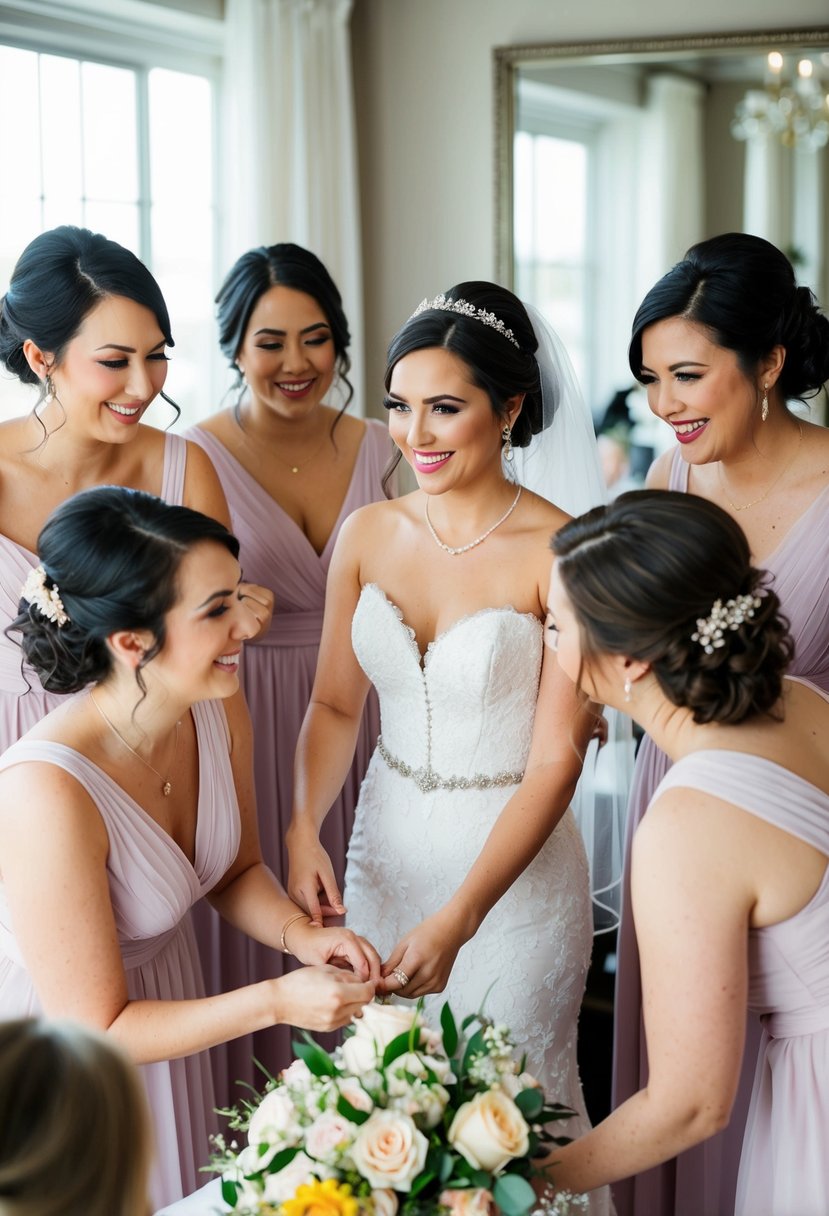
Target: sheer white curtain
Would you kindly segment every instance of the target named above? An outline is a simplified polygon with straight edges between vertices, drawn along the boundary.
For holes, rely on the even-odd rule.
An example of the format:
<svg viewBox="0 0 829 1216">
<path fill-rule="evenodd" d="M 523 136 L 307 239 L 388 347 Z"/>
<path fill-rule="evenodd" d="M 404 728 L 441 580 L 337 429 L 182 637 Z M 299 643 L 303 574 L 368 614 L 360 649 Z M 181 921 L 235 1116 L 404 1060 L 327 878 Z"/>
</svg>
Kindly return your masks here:
<svg viewBox="0 0 829 1216">
<path fill-rule="evenodd" d="M 661 73 L 649 79 L 640 151 L 641 181 L 638 271 L 643 294 L 703 235 L 704 175 L 703 86 L 695 81 L 669 73 Z"/>
<path fill-rule="evenodd" d="M 220 255 L 224 271 L 246 248 L 290 240 L 313 250 L 326 264 L 341 292 L 352 335 L 352 382 L 355 388 L 353 411 L 364 412 L 362 286 L 358 181 L 349 24 L 353 0 L 225 0 L 226 46 L 223 127 L 225 157 L 220 169 L 225 221 Z"/>
</svg>

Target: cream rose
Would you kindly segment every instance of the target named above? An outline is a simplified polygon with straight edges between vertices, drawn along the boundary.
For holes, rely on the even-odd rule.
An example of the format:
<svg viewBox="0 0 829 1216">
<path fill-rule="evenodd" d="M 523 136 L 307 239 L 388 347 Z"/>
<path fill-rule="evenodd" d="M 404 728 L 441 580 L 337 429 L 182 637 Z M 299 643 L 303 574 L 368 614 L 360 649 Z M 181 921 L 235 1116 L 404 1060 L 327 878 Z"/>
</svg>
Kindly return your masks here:
<svg viewBox="0 0 829 1216">
<path fill-rule="evenodd" d="M 278 1088 L 265 1095 L 251 1118 L 248 1133 L 249 1145 L 267 1144 L 288 1147 L 298 1144 L 301 1138 L 301 1132 L 295 1106 L 288 1093 L 283 1088 Z"/>
<path fill-rule="evenodd" d="M 354 1021 L 355 1033 L 344 1041 L 341 1051 L 344 1063 L 349 1072 L 359 1075 L 376 1066 L 389 1043 L 399 1035 L 410 1030 L 413 1024 L 420 1025 L 421 1019 L 414 1008 L 398 1005 L 384 1005 L 372 1003 L 364 1007 L 362 1016 Z"/>
<path fill-rule="evenodd" d="M 452 1216 L 491 1216 L 495 1211 L 493 1196 L 489 1190 L 481 1188 L 467 1188 L 463 1189 L 448 1189 L 443 1191 L 439 1198 L 440 1205 L 448 1208 Z"/>
<path fill-rule="evenodd" d="M 414 1179 L 423 1169 L 428 1148 L 428 1140 L 417 1128 L 410 1116 L 397 1110 L 376 1110 L 360 1128 L 351 1150 L 351 1157 L 359 1173 L 376 1189 L 391 1188 L 398 1191 L 408 1192 Z"/>
<path fill-rule="evenodd" d="M 529 1089 L 540 1088 L 540 1082 L 533 1076 L 525 1071 L 519 1074 L 509 1073 L 502 1075 L 499 1082 L 502 1088 L 513 1100 L 519 1093 Z"/>
<path fill-rule="evenodd" d="M 305 1131 L 305 1149 L 310 1157 L 334 1165 L 341 1154 L 351 1143 L 357 1130 L 356 1125 L 335 1112 L 329 1111 L 322 1113 Z"/>
<path fill-rule="evenodd" d="M 399 1206 L 398 1200 L 394 1191 L 388 1188 L 371 1190 L 371 1198 L 374 1212 L 374 1216 L 396 1216 Z"/>
<path fill-rule="evenodd" d="M 502 1090 L 491 1090 L 474 1095 L 473 1099 L 460 1107 L 449 1129 L 448 1140 L 473 1167 L 497 1173 L 512 1159 L 526 1154 L 529 1146 L 529 1128 L 516 1104 Z"/>
</svg>

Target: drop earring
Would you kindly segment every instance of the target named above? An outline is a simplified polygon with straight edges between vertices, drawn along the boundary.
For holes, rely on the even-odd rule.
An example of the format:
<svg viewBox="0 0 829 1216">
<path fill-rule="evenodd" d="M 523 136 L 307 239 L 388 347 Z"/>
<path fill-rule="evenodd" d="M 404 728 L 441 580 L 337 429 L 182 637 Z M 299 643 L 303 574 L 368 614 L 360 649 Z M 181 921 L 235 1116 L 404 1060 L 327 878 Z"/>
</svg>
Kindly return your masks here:
<svg viewBox="0 0 829 1216">
<path fill-rule="evenodd" d="M 627 675 L 624 682 L 624 701 L 627 703 L 631 702 L 632 698 L 632 681 L 630 675 Z"/>
<path fill-rule="evenodd" d="M 45 380 L 45 387 L 44 404 L 49 405 L 56 397 L 53 381 L 51 375 L 47 373 Z"/>
<path fill-rule="evenodd" d="M 767 420 L 769 412 L 768 389 L 768 384 L 764 382 L 764 392 L 761 404 L 761 419 L 764 423 Z"/>
<path fill-rule="evenodd" d="M 508 463 L 512 463 L 514 459 L 512 440 L 512 433 L 510 425 L 508 423 L 502 428 L 501 437 L 503 445 L 502 452 L 503 459 Z"/>
</svg>

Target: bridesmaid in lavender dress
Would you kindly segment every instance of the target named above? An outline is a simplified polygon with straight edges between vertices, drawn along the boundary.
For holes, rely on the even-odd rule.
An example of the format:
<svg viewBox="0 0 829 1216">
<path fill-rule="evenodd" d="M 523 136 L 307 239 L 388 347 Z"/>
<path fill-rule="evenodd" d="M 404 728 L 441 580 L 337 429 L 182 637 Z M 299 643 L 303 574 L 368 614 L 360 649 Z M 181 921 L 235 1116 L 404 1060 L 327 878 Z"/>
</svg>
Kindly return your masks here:
<svg viewBox="0 0 829 1216">
<path fill-rule="evenodd" d="M 829 1210 L 829 758 L 829 696 L 810 681 L 784 675 L 794 646 L 771 576 L 753 566 L 746 538 L 730 514 L 697 495 L 641 490 L 567 524 L 554 538 L 555 562 L 549 600 L 559 663 L 590 697 L 632 714 L 673 765 L 653 793 L 632 845 L 632 906 L 641 958 L 649 1069 L 648 1081 L 590 1133 L 553 1153 L 546 1163 L 555 1186 L 579 1192 L 647 1170 L 725 1127 L 738 1087 L 747 1008 L 763 1024 L 736 1190 L 736 1216 L 824 1216 Z M 695 1210 L 700 1216 L 725 1209 L 702 1200 Z"/>
<path fill-rule="evenodd" d="M 197 1187 L 210 1152 L 214 1099 L 206 1048 L 257 1028 L 284 1021 L 323 1031 L 343 1025 L 373 994 L 380 961 L 372 948 L 344 928 L 313 928 L 262 862 L 257 840 L 249 720 L 238 687 L 239 649 L 258 627 L 240 583 L 237 542 L 218 521 L 138 491 L 105 486 L 76 495 L 51 515 L 39 538 L 40 564 L 30 573 L 15 626 L 30 666 L 53 692 L 74 693 L 3 754 L 0 768 L 0 1019 L 39 1013 L 70 1017 L 109 1032 L 141 1066 L 154 1126 L 157 1159 L 153 1187 L 155 1205 L 171 1203 Z M 308 963 L 341 962 L 354 970 L 322 965 L 206 998 L 188 910 L 204 895 L 238 927 Z"/>
<path fill-rule="evenodd" d="M 218 472 L 230 509 L 233 532 L 239 537 L 245 576 L 276 591 L 277 608 L 269 630 L 243 653 L 242 681 L 254 725 L 254 768 L 262 854 L 283 883 L 289 870 L 284 835 L 291 817 L 294 750 L 314 681 L 328 569 L 341 524 L 354 509 L 384 497 L 383 474 L 392 452 L 386 428 L 378 422 L 358 420 L 325 405 L 336 374 L 347 387 L 349 331 L 339 292 L 317 256 L 291 243 L 249 250 L 231 269 L 217 297 L 221 350 L 239 376 L 239 397 L 234 407 L 215 415 L 186 434 L 204 448 Z M 246 941 L 206 909 L 196 921 L 207 985 L 215 991 L 282 973 L 284 960 L 251 940 Z M 272 1073 L 291 1062 L 291 1032 L 285 1028 L 235 1042 L 213 1056 L 217 1089 L 223 1100 L 238 1101 L 237 1080 L 260 1086 L 264 1079 L 253 1063 L 254 1056 Z M 325 843 L 341 884 L 359 787 L 380 728 L 374 699 L 366 710 L 351 772 L 327 819 Z"/>
<path fill-rule="evenodd" d="M 756 562 L 770 570 L 796 643 L 790 671 L 829 691 L 829 431 L 795 417 L 786 402 L 815 394 L 829 377 L 829 321 L 820 314 L 810 290 L 796 286 L 790 262 L 772 245 L 756 237 L 732 233 L 698 244 L 648 293 L 634 320 L 629 362 L 635 375 L 647 388 L 651 409 L 672 427 L 680 446 L 657 460 L 648 478 L 648 486 L 697 493 L 718 504 L 742 524 Z M 755 1022 L 749 1021 L 743 1075 L 728 1128 L 699 1147 L 614 1189 L 619 1216 L 732 1216 L 739 1158 L 759 1043 Z M 642 997 L 638 952 L 632 923 L 628 872 L 619 945 L 614 1062 L 614 1104 L 621 1103 L 645 1083 L 648 1073 L 641 1020 Z M 645 738 L 638 757 L 631 796 L 627 845 L 671 761 L 651 738 Z"/>
<path fill-rule="evenodd" d="M 44 692 L 33 673 L 22 670 L 20 650 L 4 631 L 16 615 L 21 586 L 37 560 L 34 550 L 38 532 L 51 511 L 76 491 L 99 484 L 120 484 L 157 493 L 173 503 L 183 503 L 228 523 L 227 508 L 217 477 L 202 451 L 180 438 L 143 424 L 144 415 L 157 396 L 163 396 L 168 360 L 164 349 L 173 345 L 167 308 L 158 285 L 144 265 L 127 249 L 87 230 L 66 226 L 39 235 L 21 255 L 0 305 L 0 362 L 23 383 L 39 387 L 41 395 L 31 414 L 0 424 L 0 753 L 60 702 L 60 696 Z M 264 604 L 256 610 L 265 619 L 269 596 L 263 590 L 254 593 Z"/>
</svg>

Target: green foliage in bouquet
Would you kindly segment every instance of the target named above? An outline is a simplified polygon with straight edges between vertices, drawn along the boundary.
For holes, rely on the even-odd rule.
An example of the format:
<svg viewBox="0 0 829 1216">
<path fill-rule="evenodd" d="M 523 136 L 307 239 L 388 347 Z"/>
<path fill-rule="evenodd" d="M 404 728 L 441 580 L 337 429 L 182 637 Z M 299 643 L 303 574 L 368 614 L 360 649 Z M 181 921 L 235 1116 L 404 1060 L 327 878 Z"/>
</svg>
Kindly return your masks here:
<svg viewBox="0 0 829 1216">
<path fill-rule="evenodd" d="M 245 1148 L 218 1136 L 212 1168 L 222 1174 L 222 1195 L 236 1216 L 431 1216 L 442 1210 L 457 1216 L 487 1216 L 497 1208 L 504 1216 L 525 1216 L 540 1204 L 530 1180 L 534 1175 L 532 1159 L 569 1139 L 554 1134 L 555 1125 L 573 1114 L 567 1107 L 548 1101 L 538 1083 L 516 1058 L 508 1028 L 494 1025 L 481 1014 L 471 1014 L 458 1025 L 448 1004 L 442 1006 L 440 1032 L 427 1025 L 418 1006 L 371 1004 L 342 1045 L 329 1055 L 307 1033 L 294 1046 L 297 1058 L 277 1079 L 270 1079 L 263 1095 L 225 1112 L 232 1129 L 248 1134 Z M 545 1215 L 571 1210 L 563 1197 L 545 1208 Z"/>
</svg>

